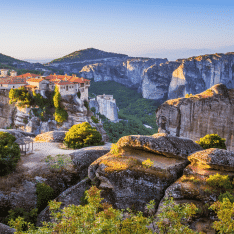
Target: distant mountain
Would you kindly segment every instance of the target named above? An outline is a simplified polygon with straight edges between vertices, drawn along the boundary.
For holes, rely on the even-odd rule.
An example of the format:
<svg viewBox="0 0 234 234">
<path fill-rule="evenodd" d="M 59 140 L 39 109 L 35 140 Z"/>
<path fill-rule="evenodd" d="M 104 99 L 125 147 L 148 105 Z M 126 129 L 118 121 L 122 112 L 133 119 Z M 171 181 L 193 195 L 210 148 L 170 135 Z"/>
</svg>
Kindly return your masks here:
<svg viewBox="0 0 234 234">
<path fill-rule="evenodd" d="M 76 51 L 63 57 L 53 60 L 49 63 L 47 64 L 60 63 L 64 63 L 77 62 L 81 62 L 89 60 L 104 59 L 106 58 L 117 57 L 119 58 L 128 57 L 128 55 L 115 53 L 107 52 L 92 48 L 89 48 L 87 49 Z"/>
<path fill-rule="evenodd" d="M 22 60 L 16 59 L 12 57 L 5 55 L 1 53 L 0 54 L 0 62 L 1 64 L 12 65 L 14 63 L 28 63 Z"/>
</svg>

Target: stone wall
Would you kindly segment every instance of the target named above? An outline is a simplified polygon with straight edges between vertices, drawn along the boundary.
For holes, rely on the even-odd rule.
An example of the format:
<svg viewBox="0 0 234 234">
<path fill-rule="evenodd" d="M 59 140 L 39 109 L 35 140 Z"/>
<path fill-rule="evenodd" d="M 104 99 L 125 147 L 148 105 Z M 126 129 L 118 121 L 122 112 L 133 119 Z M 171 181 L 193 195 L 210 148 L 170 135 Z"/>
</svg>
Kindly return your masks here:
<svg viewBox="0 0 234 234">
<path fill-rule="evenodd" d="M 174 136 L 186 137 L 196 141 L 208 134 L 217 134 L 226 140 L 227 149 L 233 151 L 234 149 L 234 89 L 228 89 L 224 84 L 219 84 L 214 86 L 210 89 L 202 93 L 193 96 L 189 98 L 183 98 L 168 100 L 159 107 L 156 112 L 157 123 L 159 128 L 159 132 L 167 132 Z"/>
</svg>

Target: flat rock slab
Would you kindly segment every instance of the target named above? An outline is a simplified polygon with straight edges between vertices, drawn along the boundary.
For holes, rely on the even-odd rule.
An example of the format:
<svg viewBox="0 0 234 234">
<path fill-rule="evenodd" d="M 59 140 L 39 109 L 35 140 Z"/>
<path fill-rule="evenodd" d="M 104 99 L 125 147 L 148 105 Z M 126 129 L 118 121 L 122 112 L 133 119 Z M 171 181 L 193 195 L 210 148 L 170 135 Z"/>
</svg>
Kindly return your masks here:
<svg viewBox="0 0 234 234">
<path fill-rule="evenodd" d="M 168 157 L 183 159 L 187 159 L 188 155 L 189 155 L 194 152 L 199 151 L 204 149 L 201 146 L 189 139 L 172 136 L 165 133 L 158 133 L 160 134 L 155 134 L 151 136 L 143 136 L 137 135 L 125 136 L 120 139 L 117 143 L 118 148 L 123 150 L 121 151 L 127 151 L 132 148 L 137 149 L 148 151 Z"/>
<path fill-rule="evenodd" d="M 0 223 L 0 233 L 3 234 L 12 234 L 16 232 L 16 229 L 12 228 L 11 228 L 8 226 L 4 224 Z"/>
<path fill-rule="evenodd" d="M 51 142 L 63 142 L 65 137 L 65 135 L 67 131 L 49 131 L 51 132 L 47 132 L 37 135 L 34 140 L 34 141 L 38 141 Z"/>
<path fill-rule="evenodd" d="M 202 151 L 197 152 L 189 156 L 188 159 L 192 164 L 199 164 L 206 165 L 208 170 L 209 168 L 211 169 L 225 171 L 229 171 L 233 172 L 234 170 L 234 152 L 221 149 L 214 148 L 210 148 Z"/>
</svg>

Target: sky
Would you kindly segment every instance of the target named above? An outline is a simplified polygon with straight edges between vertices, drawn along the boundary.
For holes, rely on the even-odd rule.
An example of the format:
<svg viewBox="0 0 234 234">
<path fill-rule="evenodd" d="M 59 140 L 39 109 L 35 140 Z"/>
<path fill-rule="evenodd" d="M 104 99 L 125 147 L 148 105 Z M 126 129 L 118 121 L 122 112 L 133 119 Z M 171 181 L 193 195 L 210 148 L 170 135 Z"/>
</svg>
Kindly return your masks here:
<svg viewBox="0 0 234 234">
<path fill-rule="evenodd" d="M 39 60 L 48 60 L 61 57 L 78 50 L 89 48 L 94 48 L 110 52 L 123 53 L 130 56 L 149 57 L 158 57 L 167 58 L 174 61 L 177 58 L 209 53 L 222 52 L 234 52 L 234 0 L 210 1 L 202 0 L 197 0 L 190 4 L 188 0 L 173 1 L 143 0 L 49 0 L 1 0 L 0 9 L 0 53 L 20 59 L 28 60 L 32 59 Z"/>
</svg>

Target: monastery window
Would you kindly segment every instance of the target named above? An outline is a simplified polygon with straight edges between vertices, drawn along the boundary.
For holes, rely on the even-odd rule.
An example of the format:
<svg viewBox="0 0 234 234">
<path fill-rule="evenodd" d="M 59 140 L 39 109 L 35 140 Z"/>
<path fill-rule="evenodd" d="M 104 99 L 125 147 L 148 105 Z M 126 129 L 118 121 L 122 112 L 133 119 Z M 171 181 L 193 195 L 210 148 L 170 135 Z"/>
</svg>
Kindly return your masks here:
<svg viewBox="0 0 234 234">
<path fill-rule="evenodd" d="M 14 89 L 14 86 L 13 87 Z"/>
<path fill-rule="evenodd" d="M 66 86 L 66 91 L 68 91 L 68 86 Z"/>
</svg>

